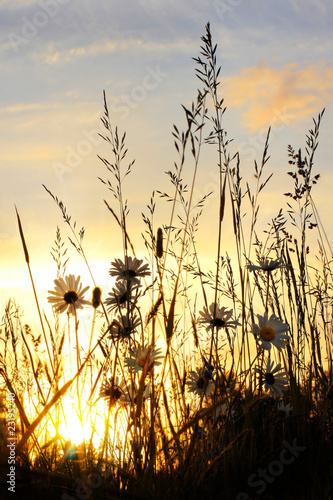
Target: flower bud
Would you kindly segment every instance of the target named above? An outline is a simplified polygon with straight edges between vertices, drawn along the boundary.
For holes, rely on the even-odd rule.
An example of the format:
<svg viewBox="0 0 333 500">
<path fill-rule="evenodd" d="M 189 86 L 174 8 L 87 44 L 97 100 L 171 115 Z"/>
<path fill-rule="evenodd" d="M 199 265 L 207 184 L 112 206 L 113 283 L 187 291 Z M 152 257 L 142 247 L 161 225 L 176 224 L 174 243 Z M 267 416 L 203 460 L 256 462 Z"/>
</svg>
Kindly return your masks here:
<svg viewBox="0 0 333 500">
<path fill-rule="evenodd" d="M 163 255 L 163 233 L 161 228 L 158 228 L 157 233 L 156 250 L 156 254 L 158 258 L 161 258 Z"/>
<path fill-rule="evenodd" d="M 92 299 L 92 304 L 95 309 L 97 309 L 101 303 L 101 296 L 102 292 L 100 288 L 99 287 L 95 287 L 93 290 Z"/>
</svg>

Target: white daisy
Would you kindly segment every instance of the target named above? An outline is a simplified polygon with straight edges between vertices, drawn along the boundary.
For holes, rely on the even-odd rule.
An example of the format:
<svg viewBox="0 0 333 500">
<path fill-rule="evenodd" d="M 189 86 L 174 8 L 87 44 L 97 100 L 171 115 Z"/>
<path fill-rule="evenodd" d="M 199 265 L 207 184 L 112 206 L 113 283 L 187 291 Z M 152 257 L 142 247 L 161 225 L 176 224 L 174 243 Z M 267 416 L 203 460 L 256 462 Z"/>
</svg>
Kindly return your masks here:
<svg viewBox="0 0 333 500">
<path fill-rule="evenodd" d="M 235 413 L 235 411 L 233 407 L 228 404 L 224 403 L 220 406 L 222 414 L 227 417 L 227 416 L 234 417 Z"/>
<path fill-rule="evenodd" d="M 232 310 L 228 310 L 224 307 L 219 307 L 216 303 L 216 309 L 215 307 L 215 303 L 213 303 L 208 307 L 210 308 L 204 307 L 204 311 L 200 311 L 201 318 L 199 319 L 199 323 L 205 324 L 209 325 L 206 328 L 207 330 L 212 329 L 215 327 L 218 329 L 228 327 L 234 327 L 240 324 L 237 320 L 231 320 L 232 314 L 233 314 Z M 215 314 L 213 313 L 215 308 Z"/>
<path fill-rule="evenodd" d="M 277 410 L 284 413 L 286 417 L 291 413 L 292 409 L 291 403 L 285 404 L 283 400 L 277 404 Z"/>
<path fill-rule="evenodd" d="M 54 280 L 55 286 L 55 291 L 49 291 L 52 295 L 48 297 L 48 302 L 52 304 L 56 312 L 62 313 L 68 308 L 69 313 L 74 315 L 76 309 L 82 309 L 84 305 L 91 305 L 91 303 L 83 298 L 84 293 L 89 289 L 89 286 L 82 289 L 82 285 L 80 282 L 80 275 L 75 279 L 74 275 L 65 276 L 65 280 L 61 278 Z"/>
<path fill-rule="evenodd" d="M 107 310 L 111 311 L 114 309 L 122 307 L 127 307 L 127 302 L 131 302 L 132 296 L 134 291 L 138 289 L 138 287 L 134 287 L 131 282 L 127 282 L 117 281 L 115 285 L 112 290 L 108 295 L 108 296 L 105 300 L 105 304 L 110 308 Z"/>
<path fill-rule="evenodd" d="M 283 370 L 280 362 L 274 369 L 274 362 L 271 361 L 271 359 L 268 359 L 265 370 L 263 373 L 260 367 L 256 367 L 255 370 L 261 376 L 263 384 L 265 391 L 276 397 L 282 397 L 283 395 L 282 391 L 287 390 L 289 381 L 289 376 L 287 372 Z"/>
<path fill-rule="evenodd" d="M 112 385 L 112 379 L 107 380 L 102 384 L 99 395 L 108 402 L 109 406 L 112 406 L 119 402 L 124 394 L 126 389 L 126 385 L 124 381 L 120 381 L 117 375 L 114 380 L 113 388 Z"/>
<path fill-rule="evenodd" d="M 283 262 L 281 258 L 275 259 L 271 259 L 267 257 L 265 257 L 261 259 L 259 257 L 258 261 L 258 265 L 255 265 L 251 264 L 247 265 L 247 268 L 251 271 L 264 270 L 262 271 L 270 272 L 279 268 L 286 267 L 288 267 Z"/>
<path fill-rule="evenodd" d="M 254 333 L 261 344 L 260 343 L 259 349 L 265 349 L 270 350 L 272 344 L 276 346 L 279 351 L 287 345 L 289 339 L 288 335 L 282 335 L 287 331 L 289 327 L 280 319 L 273 314 L 268 319 L 268 314 L 266 311 L 264 315 L 265 316 L 257 315 L 259 321 L 259 325 L 255 323 L 252 327 L 252 333 Z"/>
<path fill-rule="evenodd" d="M 124 391 L 120 399 L 123 403 L 136 404 L 137 402 L 138 387 L 134 385 L 129 385 Z M 151 394 L 151 387 L 148 383 L 145 387 L 143 394 L 143 398 L 145 399 L 149 399 Z"/>
<path fill-rule="evenodd" d="M 112 338 L 118 338 L 123 339 L 129 338 L 131 334 L 135 332 L 136 328 L 140 325 L 140 320 L 136 315 L 130 318 L 126 315 L 118 315 L 117 319 L 113 320 L 109 328 L 110 336 Z"/>
<path fill-rule="evenodd" d="M 212 394 L 214 386 L 212 380 L 205 376 L 205 368 L 198 368 L 194 371 L 190 372 L 188 381 L 186 382 L 188 386 L 189 391 L 199 396 L 201 396 L 204 394 L 209 397 Z"/>
<path fill-rule="evenodd" d="M 161 364 L 162 354 L 162 350 L 159 348 L 157 349 L 153 346 L 142 347 L 140 346 L 134 350 L 130 350 L 131 355 L 125 358 L 125 363 L 129 370 L 136 373 L 143 369 L 146 365 L 147 369 L 147 372 L 151 370 L 153 366 L 157 366 Z"/>
<path fill-rule="evenodd" d="M 139 284 L 142 277 L 150 275 L 149 264 L 143 264 L 143 260 L 126 256 L 125 263 L 120 259 L 115 259 L 115 261 L 111 262 L 111 266 L 109 273 L 111 276 L 115 276 L 117 280 L 123 280 L 135 284 Z"/>
</svg>

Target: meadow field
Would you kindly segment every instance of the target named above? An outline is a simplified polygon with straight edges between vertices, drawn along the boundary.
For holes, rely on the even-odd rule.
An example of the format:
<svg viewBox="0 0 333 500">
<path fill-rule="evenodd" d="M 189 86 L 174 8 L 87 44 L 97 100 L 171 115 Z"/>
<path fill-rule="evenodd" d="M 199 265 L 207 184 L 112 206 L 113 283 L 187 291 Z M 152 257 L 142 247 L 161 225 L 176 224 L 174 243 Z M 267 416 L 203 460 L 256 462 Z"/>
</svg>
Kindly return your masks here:
<svg viewBox="0 0 333 500">
<path fill-rule="evenodd" d="M 17 210 L 17 226 L 37 308 L 38 330 L 30 328 L 27 313 L 23 321 L 16 298 L 9 297 L 1 322 L 0 351 L 1 428 L 0 432 L 1 498 L 98 499 L 271 499 L 275 498 L 328 500 L 333 497 L 333 381 L 332 250 L 316 206 L 316 184 L 321 181 L 314 162 L 324 110 L 318 113 L 305 136 L 305 145 L 288 145 L 286 175 L 290 192 L 280 194 L 284 209 L 275 214 L 262 232 L 256 229 L 261 225 L 261 197 L 272 176 L 265 173 L 269 157 L 270 128 L 259 160 L 251 164 L 253 184 L 244 180 L 241 154 L 230 152 L 231 139 L 224 127 L 225 105 L 219 83 L 224 79 L 217 61 L 218 53 L 208 23 L 198 56 L 194 61 L 199 88 L 191 106 L 183 106 L 185 125 L 172 128 L 175 151 L 172 170 L 166 172 L 167 186 L 147 194 L 147 207 L 137 231 L 142 235 L 146 252 L 138 254 L 127 224 L 131 202 L 126 196 L 126 185 L 132 173 L 134 151 L 127 152 L 126 133 L 115 124 L 104 92 L 103 139 L 109 156 L 100 155 L 105 174 L 98 179 L 105 187 L 105 209 L 122 236 L 123 254 L 109 257 L 110 289 L 102 289 L 95 280 L 85 250 L 85 233 L 71 217 L 71 206 L 66 206 L 48 186 L 43 186 L 60 209 L 63 225 L 57 228 L 49 264 L 57 267 L 54 283 L 50 283 L 47 300 L 53 306 L 53 317 L 47 316 L 39 305 L 22 213 Z M 215 249 L 215 258 L 206 269 L 198 250 L 197 237 L 207 202 L 216 204 L 216 229 L 208 244 Z M 213 201 L 209 191 L 195 197 L 198 169 L 206 168 L 201 156 L 204 150 L 214 151 L 219 183 Z M 90 275 L 89 283 L 72 273 L 68 247 L 76 249 Z M 160 203 L 169 207 L 169 220 L 157 225 L 155 212 Z M 225 234 L 232 235 L 232 253 L 226 249 Z M 82 318 L 82 311 L 90 311 L 89 320 Z"/>
</svg>

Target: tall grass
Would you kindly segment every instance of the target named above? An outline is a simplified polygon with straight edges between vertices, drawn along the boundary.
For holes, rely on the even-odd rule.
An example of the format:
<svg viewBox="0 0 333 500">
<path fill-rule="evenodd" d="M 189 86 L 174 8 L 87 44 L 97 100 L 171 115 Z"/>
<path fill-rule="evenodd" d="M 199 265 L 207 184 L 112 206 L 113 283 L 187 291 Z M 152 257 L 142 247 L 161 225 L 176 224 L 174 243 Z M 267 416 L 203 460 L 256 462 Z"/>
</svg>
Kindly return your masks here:
<svg viewBox="0 0 333 500">
<path fill-rule="evenodd" d="M 116 285 L 102 293 L 94 279 L 83 245 L 84 228 L 78 231 L 63 202 L 48 189 L 72 235 L 68 238 L 89 270 L 93 292 L 89 306 L 78 279 L 65 274 L 71 263 L 58 227 L 51 255 L 56 264 L 55 290 L 59 295 L 52 320 L 41 313 L 30 267 L 23 221 L 17 213 L 21 239 L 35 297 L 41 330 L 37 336 L 22 320 L 20 307 L 10 298 L 2 320 L 0 366 L 4 410 L 7 391 L 15 395 L 17 414 L 17 460 L 22 475 L 35 484 L 32 498 L 45 493 L 43 483 L 54 498 L 196 498 L 213 495 L 218 498 L 332 498 L 332 285 L 331 250 L 313 198 L 313 188 L 319 178 L 313 165 L 323 111 L 313 121 L 304 150 L 287 147 L 294 189 L 287 194 L 287 211 L 280 211 L 270 223 L 264 240 L 259 237 L 260 197 L 271 176 L 266 176 L 270 133 L 269 129 L 260 163 L 254 162 L 255 189 L 242 180 L 241 154 L 230 154 L 230 141 L 223 124 L 226 107 L 219 93 L 220 69 L 217 64 L 217 49 L 207 25 L 199 56 L 194 59 L 201 88 L 191 106 L 185 109 L 185 130 L 173 126 L 173 136 L 177 159 L 172 170 L 167 173 L 173 192 L 154 191 L 143 217 L 143 238 L 147 252 L 145 258 L 137 256 L 128 229 L 129 206 L 125 196 L 125 178 L 130 175 L 134 161 L 127 161 L 126 136 L 113 125 L 104 93 L 104 137 L 110 156 L 100 158 L 107 170 L 101 180 L 112 200 L 104 203 L 122 234 L 123 254 L 112 258 L 110 273 Z M 196 241 L 200 218 L 210 194 L 206 193 L 197 204 L 193 199 L 203 148 L 215 148 L 219 181 L 216 223 L 216 257 L 213 269 L 205 270 L 201 263 Z M 235 252 L 232 258 L 223 246 L 227 210 L 231 213 Z M 156 199 L 170 204 L 170 219 L 163 225 L 155 224 Z M 308 232 L 318 231 L 317 268 L 309 263 Z M 80 319 L 81 307 L 91 308 L 91 323 L 87 325 L 89 343 L 83 343 Z M 2 457 L 6 450 L 6 426 L 2 427 Z M 183 181 L 184 169 L 193 170 L 189 185 Z M 280 462 L 286 450 L 290 461 Z"/>
</svg>

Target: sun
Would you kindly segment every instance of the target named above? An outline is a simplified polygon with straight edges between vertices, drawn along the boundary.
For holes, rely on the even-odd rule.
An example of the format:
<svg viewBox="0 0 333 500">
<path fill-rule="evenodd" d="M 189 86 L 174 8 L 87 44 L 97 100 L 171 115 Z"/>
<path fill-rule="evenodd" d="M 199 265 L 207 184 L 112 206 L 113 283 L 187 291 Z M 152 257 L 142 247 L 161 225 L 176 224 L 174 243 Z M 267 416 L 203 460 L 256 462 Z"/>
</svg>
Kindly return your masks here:
<svg viewBox="0 0 333 500">
<path fill-rule="evenodd" d="M 77 446 L 84 442 L 92 442 L 93 446 L 98 448 L 102 439 L 100 432 L 104 427 L 102 423 L 105 417 L 105 413 L 104 402 L 100 400 L 94 401 L 90 401 L 90 395 L 89 390 L 83 390 L 82 394 L 80 398 L 80 404 L 78 401 L 77 395 L 73 396 L 69 394 L 64 396 L 61 402 L 61 408 L 59 414 L 59 418 L 56 425 L 58 433 L 65 441 L 70 441 L 72 444 Z"/>
<path fill-rule="evenodd" d="M 129 416 L 125 406 L 118 403 L 110 408 L 105 400 L 100 398 L 89 399 L 90 393 L 88 389 L 83 391 L 79 407 L 77 397 L 68 394 L 64 396 L 56 424 L 56 432 L 61 440 L 64 454 L 66 454 L 66 448 L 80 448 L 80 445 L 85 444 L 84 450 L 88 444 L 96 450 L 102 449 L 106 431 L 107 430 L 108 443 L 112 443 L 112 454 L 117 454 L 127 440 L 131 439 L 128 429 L 128 422 Z M 80 406 L 83 410 L 81 415 L 78 409 Z"/>
</svg>

